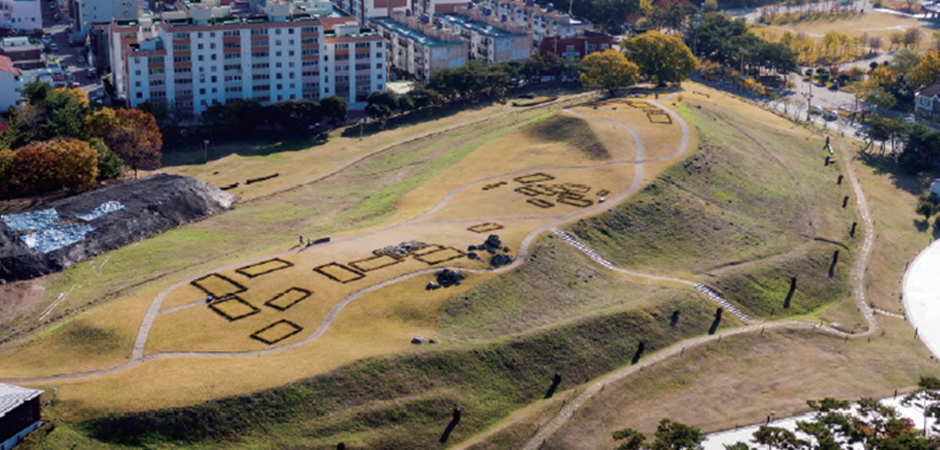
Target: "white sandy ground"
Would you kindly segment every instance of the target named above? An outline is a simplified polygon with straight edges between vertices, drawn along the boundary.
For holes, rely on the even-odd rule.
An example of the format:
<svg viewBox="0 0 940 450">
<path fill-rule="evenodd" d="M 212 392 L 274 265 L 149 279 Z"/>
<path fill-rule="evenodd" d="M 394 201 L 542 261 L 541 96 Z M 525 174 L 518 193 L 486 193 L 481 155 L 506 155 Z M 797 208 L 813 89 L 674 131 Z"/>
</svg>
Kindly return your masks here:
<svg viewBox="0 0 940 450">
<path fill-rule="evenodd" d="M 758 430 L 760 425 L 755 425 L 708 435 L 703 445 L 705 450 L 725 450 L 725 445 L 729 445 L 739 442 L 745 442 L 758 448 L 763 448 L 755 445 L 752 441 L 754 432 Z M 924 427 L 924 415 L 922 410 L 913 406 L 904 406 L 900 404 L 903 396 L 883 398 L 881 403 L 896 408 L 901 416 L 911 419 L 918 428 Z M 797 421 L 806 421 L 812 418 L 812 413 L 800 416 L 773 421 L 768 425 L 795 431 Z M 933 427 L 936 422 L 934 418 L 929 418 L 927 424 L 928 430 Z M 808 436 L 798 433 L 798 437 L 802 439 L 808 439 Z M 855 447 L 861 449 L 861 445 Z"/>
<path fill-rule="evenodd" d="M 904 305 L 908 318 L 917 331 L 918 336 L 936 357 L 940 357 L 940 312 L 940 241 L 936 241 L 918 255 L 905 273 L 902 292 Z"/>
</svg>

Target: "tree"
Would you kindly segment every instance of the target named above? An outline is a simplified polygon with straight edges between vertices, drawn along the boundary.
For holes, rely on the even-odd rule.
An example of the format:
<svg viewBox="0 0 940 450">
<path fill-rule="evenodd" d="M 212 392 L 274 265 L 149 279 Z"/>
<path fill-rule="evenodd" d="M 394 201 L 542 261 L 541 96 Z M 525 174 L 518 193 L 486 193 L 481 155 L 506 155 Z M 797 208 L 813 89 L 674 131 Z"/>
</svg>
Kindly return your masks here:
<svg viewBox="0 0 940 450">
<path fill-rule="evenodd" d="M 161 159 L 162 137 L 153 115 L 144 112 L 136 109 L 120 109 L 116 111 L 105 108 L 91 116 L 86 123 L 86 134 L 90 137 L 97 137 L 102 139 L 107 147 L 119 155 L 123 160 L 134 172 L 136 178 L 140 167 L 158 167 Z"/>
<path fill-rule="evenodd" d="M 686 425 L 666 419 L 662 419 L 658 426 L 653 443 L 649 446 L 651 450 L 703 450 L 702 442 L 706 438 L 699 428 Z"/>
<path fill-rule="evenodd" d="M 602 52 L 597 52 L 587 55 L 582 61 L 581 83 L 588 87 L 607 90 L 612 97 L 618 90 L 633 84 L 638 80 L 638 66 L 627 59 L 621 52 L 614 49 L 609 49 Z"/>
<path fill-rule="evenodd" d="M 97 151 L 93 148 L 87 142 L 72 138 L 58 138 L 44 143 L 54 154 L 56 162 L 56 178 L 58 183 L 74 191 L 86 191 L 94 188 L 98 175 L 98 158 Z"/>
<path fill-rule="evenodd" d="M 14 153 L 13 158 L 14 170 L 16 174 L 16 183 L 21 194 L 36 194 L 53 190 L 57 188 L 56 176 L 58 167 L 55 155 L 50 148 L 42 143 L 34 143 L 18 149 Z"/>
<path fill-rule="evenodd" d="M 919 27 L 914 26 L 904 31 L 903 37 L 903 41 L 905 48 L 909 48 L 916 49 L 919 45 L 921 41 L 922 37 L 922 33 Z"/>
<path fill-rule="evenodd" d="M 904 49 L 899 51 L 894 55 L 893 66 L 895 71 L 906 76 L 912 76 L 915 70 L 920 63 L 923 57 L 919 52 L 909 49 Z"/>
<path fill-rule="evenodd" d="M 613 439 L 617 441 L 624 441 L 617 448 L 617 450 L 640 450 L 644 448 L 646 437 L 643 433 L 631 428 L 623 428 L 625 429 L 618 430 L 613 433 Z"/>
<path fill-rule="evenodd" d="M 901 46 L 904 42 L 904 33 L 900 32 L 892 32 L 889 37 L 891 45 L 888 50 L 896 46 L 900 49 Z"/>
<path fill-rule="evenodd" d="M 385 127 L 388 117 L 392 116 L 398 108 L 398 97 L 395 93 L 388 91 L 377 91 L 370 94 L 367 98 L 368 103 L 365 109 L 366 114 L 371 117 L 380 121 L 381 129 Z"/>
<path fill-rule="evenodd" d="M 687 46 L 682 41 L 679 37 L 663 34 L 657 31 L 651 31 L 620 42 L 621 47 L 628 59 L 636 64 L 643 77 L 661 85 L 668 83 L 678 83 L 686 79 L 691 72 L 695 70 L 698 65 L 698 61 Z"/>
<path fill-rule="evenodd" d="M 98 138 L 93 138 L 89 140 L 89 145 L 96 150 L 97 154 L 98 170 L 98 181 L 120 178 L 123 174 L 123 160 L 116 153 L 109 149 L 102 139 Z"/>
<path fill-rule="evenodd" d="M 920 60 L 913 72 L 911 77 L 914 87 L 921 88 L 940 82 L 940 55 L 937 50 L 931 50 Z"/>
<path fill-rule="evenodd" d="M 12 193 L 16 185 L 16 176 L 14 156 L 14 151 L 7 149 L 2 149 L 0 152 L 0 198 L 3 198 Z"/>
<path fill-rule="evenodd" d="M 771 450 L 779 449 L 780 450 L 790 450 L 800 447 L 800 442 L 792 431 L 783 428 L 766 426 L 762 426 L 753 434 L 755 443 L 766 446 Z"/>
<path fill-rule="evenodd" d="M 320 106 L 323 116 L 329 119 L 331 123 L 334 127 L 346 122 L 348 113 L 347 106 L 347 102 L 338 96 L 332 95 L 324 98 L 320 100 Z"/>
<path fill-rule="evenodd" d="M 940 417 L 940 381 L 937 377 L 921 375 L 918 384 L 918 389 L 904 397 L 902 404 L 906 406 L 912 405 L 918 407 L 922 410 L 924 417 L 924 435 L 927 436 L 927 417 Z M 932 202 L 928 201 L 926 211 L 921 210 L 923 204 L 918 206 L 917 213 L 925 216 L 927 222 L 935 206 Z"/>
</svg>

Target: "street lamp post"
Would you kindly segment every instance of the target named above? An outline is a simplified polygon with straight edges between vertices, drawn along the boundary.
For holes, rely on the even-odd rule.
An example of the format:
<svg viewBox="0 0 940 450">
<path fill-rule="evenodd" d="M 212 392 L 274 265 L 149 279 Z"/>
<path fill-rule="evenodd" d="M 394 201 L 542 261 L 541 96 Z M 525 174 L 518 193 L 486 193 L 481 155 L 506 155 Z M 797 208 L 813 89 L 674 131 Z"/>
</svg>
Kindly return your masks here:
<svg viewBox="0 0 940 450">
<path fill-rule="evenodd" d="M 208 159 L 207 158 L 207 148 L 209 141 L 207 139 L 203 141 L 204 147 L 204 164 L 207 163 Z"/>
</svg>

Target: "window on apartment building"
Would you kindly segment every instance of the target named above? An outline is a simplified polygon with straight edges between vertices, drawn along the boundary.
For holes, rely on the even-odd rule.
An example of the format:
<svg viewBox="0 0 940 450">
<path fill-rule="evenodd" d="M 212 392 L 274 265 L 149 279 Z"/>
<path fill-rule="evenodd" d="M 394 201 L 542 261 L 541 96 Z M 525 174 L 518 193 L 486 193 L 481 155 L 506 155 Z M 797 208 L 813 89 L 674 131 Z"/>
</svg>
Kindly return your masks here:
<svg viewBox="0 0 940 450">
<path fill-rule="evenodd" d="M 164 63 L 164 57 L 162 56 L 158 56 L 156 57 L 150 57 L 149 59 L 149 63 L 152 64 L 160 64 Z"/>
<path fill-rule="evenodd" d="M 269 79 L 271 75 L 267 74 L 253 74 L 252 77 L 253 80 L 262 80 Z"/>
<path fill-rule="evenodd" d="M 319 83 L 315 82 L 307 82 L 309 83 L 304 83 L 303 86 L 305 88 L 319 88 Z"/>
<path fill-rule="evenodd" d="M 216 83 L 217 81 L 217 76 L 211 76 L 211 81 L 212 83 Z"/>
<path fill-rule="evenodd" d="M 197 34 L 197 38 L 203 38 L 203 34 L 202 32 L 198 32 Z"/>
<path fill-rule="evenodd" d="M 289 68 L 293 68 L 295 67 L 295 63 L 292 61 L 287 63 Z"/>
<path fill-rule="evenodd" d="M 177 79 L 175 80 L 176 84 L 192 84 L 192 79 L 190 78 L 180 78 L 182 79 Z M 189 91 L 190 93 L 191 95 L 191 91 Z"/>
<path fill-rule="evenodd" d="M 319 53 L 318 50 L 319 49 L 305 49 L 301 51 L 301 55 L 316 55 Z"/>
<path fill-rule="evenodd" d="M 325 83 L 329 83 L 329 76 L 324 76 L 324 81 Z"/>
<path fill-rule="evenodd" d="M 182 90 L 178 93 L 182 96 L 191 96 L 193 92 L 192 90 Z"/>
<path fill-rule="evenodd" d="M 189 62 L 191 61 L 191 57 L 189 56 L 175 56 L 174 58 L 174 62 Z"/>
<path fill-rule="evenodd" d="M 288 56 L 292 57 L 295 56 L 295 52 L 292 50 L 290 51 L 288 51 Z"/>
<path fill-rule="evenodd" d="M 282 64 L 281 62 L 277 62 L 275 65 L 276 68 L 282 68 Z"/>
<path fill-rule="evenodd" d="M 197 44 L 197 49 L 200 50 L 204 49 L 204 45 L 202 43 L 198 43 L 200 44 Z"/>
<path fill-rule="evenodd" d="M 324 57 L 324 61 L 329 61 L 329 55 L 325 55 Z"/>
<path fill-rule="evenodd" d="M 205 95 L 206 93 L 206 89 L 204 88 L 200 88 L 199 91 L 200 95 Z"/>
<path fill-rule="evenodd" d="M 233 86 L 231 87 L 226 87 L 225 90 L 227 92 L 242 92 L 242 87 L 240 86 Z"/>
<path fill-rule="evenodd" d="M 151 80 L 149 84 L 151 87 L 156 86 L 160 86 L 165 84 L 166 83 L 162 80 Z"/>
<path fill-rule="evenodd" d="M 165 72 L 164 69 L 160 68 L 156 68 L 154 69 L 149 69 L 149 74 L 152 75 L 157 75 L 162 74 Z"/>
<path fill-rule="evenodd" d="M 135 87 L 141 87 L 141 83 L 140 81 L 136 81 L 135 83 Z"/>
<path fill-rule="evenodd" d="M 293 39 L 289 39 L 288 41 L 288 45 L 292 45 L 291 46 L 295 44 L 295 40 Z"/>
<path fill-rule="evenodd" d="M 136 76 L 140 76 L 142 74 L 141 70 L 136 70 L 135 73 Z"/>
<path fill-rule="evenodd" d="M 236 30 L 225 30 L 227 31 L 223 31 L 223 37 L 234 37 L 239 36 L 239 32 Z"/>
<path fill-rule="evenodd" d="M 218 89 L 217 88 L 213 88 L 212 87 L 211 92 L 214 94 L 218 93 Z"/>
<path fill-rule="evenodd" d="M 370 80 L 370 76 L 368 75 L 357 75 L 356 77 L 357 85 L 362 82 L 367 82 Z"/>
<path fill-rule="evenodd" d="M 335 60 L 338 61 L 344 61 L 349 59 L 349 55 L 347 54 L 340 54 L 335 56 Z"/>
<path fill-rule="evenodd" d="M 252 47 L 260 47 L 267 46 L 269 42 L 261 40 L 263 41 L 252 41 L 251 44 Z"/>
<path fill-rule="evenodd" d="M 294 83 L 290 83 L 289 86 L 290 89 L 295 89 L 295 85 Z"/>
<path fill-rule="evenodd" d="M 337 49 L 347 49 L 349 48 L 349 44 L 347 43 L 339 43 L 335 45 L 336 50 Z"/>
<path fill-rule="evenodd" d="M 210 43 L 210 49 L 215 49 L 216 47 L 215 43 Z"/>
<path fill-rule="evenodd" d="M 356 55 L 356 59 L 367 59 L 371 56 L 367 53 L 357 53 Z"/>
<path fill-rule="evenodd" d="M 302 33 L 313 33 L 318 31 L 317 28 L 318 27 L 305 27 L 301 28 L 301 30 Z"/>
<path fill-rule="evenodd" d="M 252 68 L 255 69 L 269 68 L 269 63 L 255 63 L 257 64 L 252 64 Z"/>
<path fill-rule="evenodd" d="M 277 79 L 281 79 L 283 78 L 283 74 L 279 72 L 275 74 L 275 78 Z"/>
<path fill-rule="evenodd" d="M 258 36 L 267 35 L 267 29 L 252 29 L 251 31 L 251 35 L 254 36 Z"/>
<path fill-rule="evenodd" d="M 289 28 L 288 30 L 288 34 L 293 34 L 295 33 L 295 29 L 293 28 Z"/>
<path fill-rule="evenodd" d="M 253 87 L 253 89 L 257 91 L 269 91 L 270 89 L 270 85 L 258 85 Z"/>
<path fill-rule="evenodd" d="M 173 38 L 176 39 L 188 39 L 189 37 L 189 33 L 185 33 L 177 32 L 178 33 L 173 33 Z"/>
<path fill-rule="evenodd" d="M 211 54 L 210 57 L 211 60 L 213 61 L 217 60 L 217 55 L 215 54 Z"/>
<path fill-rule="evenodd" d="M 289 78 L 290 79 L 294 79 L 295 75 L 295 73 L 290 71 L 288 79 Z"/>
<path fill-rule="evenodd" d="M 377 74 L 376 80 L 377 79 L 382 79 L 383 77 L 384 76 L 381 73 Z"/>
<path fill-rule="evenodd" d="M 211 72 L 216 72 L 217 70 L 217 66 L 211 66 L 210 69 Z"/>
<path fill-rule="evenodd" d="M 240 58 L 240 54 L 238 53 L 227 53 L 225 54 L 224 55 L 224 59 L 238 59 Z"/>
<path fill-rule="evenodd" d="M 204 55 L 197 55 L 197 61 L 204 61 Z"/>
<path fill-rule="evenodd" d="M 228 76 L 225 76 L 224 80 L 227 82 L 241 81 L 241 79 L 242 79 L 240 75 L 232 75 Z"/>
<path fill-rule="evenodd" d="M 319 76 L 319 72 L 315 71 L 306 71 L 302 73 L 302 76 L 307 77 L 314 77 Z"/>
<path fill-rule="evenodd" d="M 173 69 L 175 73 L 187 73 L 191 72 L 191 67 L 177 67 Z"/>
<path fill-rule="evenodd" d="M 317 43 L 317 39 L 315 38 L 305 38 L 307 39 L 302 39 L 301 42 L 302 45 L 315 44 Z"/>
<path fill-rule="evenodd" d="M 216 37 L 216 33 L 214 32 L 210 32 L 209 36 L 211 37 L 209 38 L 214 38 Z"/>
<path fill-rule="evenodd" d="M 382 52 L 377 52 L 375 55 L 376 58 L 382 58 L 383 56 Z"/>
<path fill-rule="evenodd" d="M 199 82 L 202 83 L 206 83 L 206 79 L 205 76 L 200 76 L 199 78 Z"/>
<path fill-rule="evenodd" d="M 370 65 L 368 64 L 356 64 L 355 66 L 355 70 L 359 71 L 364 70 L 368 70 L 370 67 Z"/>
<path fill-rule="evenodd" d="M 355 48 L 359 49 L 360 48 L 368 48 L 370 47 L 370 43 L 366 42 L 355 43 Z"/>
<path fill-rule="evenodd" d="M 136 98 L 140 99 L 144 97 L 143 96 L 141 92 L 137 92 L 136 94 Z"/>
<path fill-rule="evenodd" d="M 314 61 L 302 61 L 302 67 L 308 67 L 315 66 L 317 65 L 317 61 L 313 60 Z"/>
<path fill-rule="evenodd" d="M 276 46 L 280 46 L 282 45 L 282 41 L 280 40 L 275 40 L 275 44 Z"/>
<path fill-rule="evenodd" d="M 225 71 L 234 70 L 240 70 L 240 65 L 236 64 L 228 64 L 223 66 Z"/>
<path fill-rule="evenodd" d="M 283 90 L 283 85 L 281 84 L 277 84 L 276 87 L 276 89 L 280 91 L 281 90 Z"/>
<path fill-rule="evenodd" d="M 282 56 L 282 52 L 280 51 L 276 51 L 275 54 L 276 57 L 280 57 Z"/>
<path fill-rule="evenodd" d="M 254 52 L 250 55 L 254 58 L 265 58 L 269 56 L 269 52 Z"/>
<path fill-rule="evenodd" d="M 276 29 L 275 30 L 275 35 L 279 35 L 281 34 L 281 30 L 282 29 L 278 28 Z"/>
<path fill-rule="evenodd" d="M 383 65 L 382 63 L 377 63 L 376 65 L 376 69 L 382 69 Z"/>
</svg>

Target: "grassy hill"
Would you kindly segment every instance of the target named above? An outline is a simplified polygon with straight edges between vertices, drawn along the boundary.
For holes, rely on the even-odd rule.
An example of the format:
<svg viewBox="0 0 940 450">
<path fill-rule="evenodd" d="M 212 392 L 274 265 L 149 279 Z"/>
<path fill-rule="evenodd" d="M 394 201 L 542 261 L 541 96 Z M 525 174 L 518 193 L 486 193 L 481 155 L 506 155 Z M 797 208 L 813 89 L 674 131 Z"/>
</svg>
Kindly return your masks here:
<svg viewBox="0 0 940 450">
<path fill-rule="evenodd" d="M 807 314 L 846 295 L 845 282 L 855 240 L 849 237 L 849 230 L 855 218 L 852 200 L 843 210 L 842 199 L 851 193 L 848 183 L 835 184 L 842 169 L 838 164 L 824 165 L 823 141 L 775 131 L 748 123 L 727 114 L 703 108 L 683 106 L 679 112 L 700 131 L 700 146 L 695 155 L 670 168 L 637 195 L 612 210 L 567 227 L 591 247 L 619 265 L 642 271 L 692 273 L 756 316 Z M 790 277 L 797 276 L 799 285 L 788 302 Z M 841 253 L 830 277 L 829 269 L 835 249 Z"/>
</svg>

